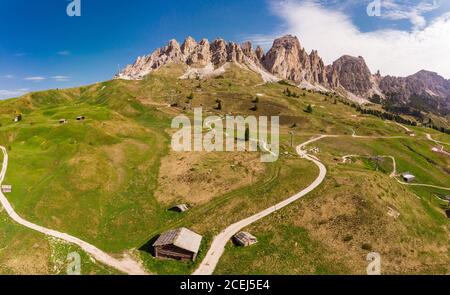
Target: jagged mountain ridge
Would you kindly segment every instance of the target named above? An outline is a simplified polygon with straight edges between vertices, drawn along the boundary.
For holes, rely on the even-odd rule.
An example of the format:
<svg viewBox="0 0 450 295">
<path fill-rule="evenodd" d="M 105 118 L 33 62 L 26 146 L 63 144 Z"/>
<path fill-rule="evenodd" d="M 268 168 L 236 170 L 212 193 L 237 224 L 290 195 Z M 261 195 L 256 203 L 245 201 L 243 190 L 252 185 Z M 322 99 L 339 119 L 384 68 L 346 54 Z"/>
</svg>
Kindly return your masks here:
<svg viewBox="0 0 450 295">
<path fill-rule="evenodd" d="M 317 51 L 313 50 L 309 55 L 302 46 L 298 38 L 290 34 L 274 40 L 272 48 L 266 53 L 259 45 L 255 50 L 250 42 L 246 42 L 241 45 L 233 42 L 227 42 L 222 39 L 216 39 L 210 43 L 206 38 L 197 43 L 192 37 L 187 37 L 181 46 L 176 40 L 171 40 L 167 46 L 161 48 L 146 56 L 139 57 L 134 64 L 129 65 L 115 76 L 116 79 L 138 80 L 167 64 L 172 63 L 185 64 L 189 67 L 186 73 L 182 78 L 192 78 L 218 74 L 224 72 L 228 64 L 233 63 L 259 73 L 266 82 L 275 81 L 282 79 L 290 81 L 303 88 L 337 92 L 359 103 L 367 102 L 368 98 L 376 94 L 383 98 L 387 96 L 394 97 L 402 104 L 409 104 L 411 98 L 416 96 L 427 97 L 435 102 L 437 110 L 448 110 L 450 106 L 450 82 L 437 74 L 426 71 L 421 71 L 406 78 L 389 76 L 383 77 L 378 73 L 372 74 L 363 57 L 343 56 L 330 65 L 325 65 Z"/>
</svg>

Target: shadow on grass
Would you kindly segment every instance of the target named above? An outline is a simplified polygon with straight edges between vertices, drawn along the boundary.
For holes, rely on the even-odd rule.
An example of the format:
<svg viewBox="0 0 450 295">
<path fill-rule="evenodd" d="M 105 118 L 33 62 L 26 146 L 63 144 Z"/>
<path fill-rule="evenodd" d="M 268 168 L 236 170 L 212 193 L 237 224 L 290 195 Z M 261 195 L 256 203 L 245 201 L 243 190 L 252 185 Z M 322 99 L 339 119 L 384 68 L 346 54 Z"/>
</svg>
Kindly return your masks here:
<svg viewBox="0 0 450 295">
<path fill-rule="evenodd" d="M 153 255 L 151 256 L 155 257 L 155 253 L 153 245 L 159 237 L 161 235 L 157 235 L 152 238 L 147 242 L 139 248 L 139 251 L 143 251 L 147 253 Z"/>
</svg>

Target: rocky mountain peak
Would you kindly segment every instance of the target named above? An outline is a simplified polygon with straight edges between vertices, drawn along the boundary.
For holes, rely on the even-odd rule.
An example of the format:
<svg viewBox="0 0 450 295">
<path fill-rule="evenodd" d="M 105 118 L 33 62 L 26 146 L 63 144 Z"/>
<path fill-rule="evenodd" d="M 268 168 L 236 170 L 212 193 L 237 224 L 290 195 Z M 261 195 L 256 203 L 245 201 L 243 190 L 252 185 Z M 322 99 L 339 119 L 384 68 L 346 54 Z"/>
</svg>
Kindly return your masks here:
<svg viewBox="0 0 450 295">
<path fill-rule="evenodd" d="M 264 59 L 265 52 L 264 54 L 264 49 L 262 47 L 258 46 L 257 47 L 255 51 L 256 56 L 259 61 L 262 61 L 263 57 Z"/>
<path fill-rule="evenodd" d="M 390 96 L 395 95 L 400 102 L 405 103 L 413 96 L 419 97 L 440 98 L 439 104 L 439 108 L 448 108 L 450 105 L 450 82 L 434 72 L 423 70 L 404 78 L 388 76 L 382 78 L 380 82 L 380 87 L 382 91 L 390 95 Z"/>
<path fill-rule="evenodd" d="M 275 40 L 272 47 L 264 57 L 263 62 L 264 67 L 271 73 L 278 77 L 300 83 L 303 79 L 305 70 L 301 68 L 305 61 L 305 57 L 302 51 L 298 38 L 291 35 L 285 36 Z"/>
<path fill-rule="evenodd" d="M 187 64 L 189 73 L 186 77 L 194 77 L 203 72 L 213 72 L 227 63 L 236 63 L 261 75 L 265 81 L 289 80 L 301 87 L 317 89 L 323 91 L 336 91 L 358 102 L 364 102 L 375 93 L 383 97 L 395 95 L 399 99 L 407 103 L 413 95 L 419 95 L 436 98 L 440 101 L 439 106 L 443 108 L 450 106 L 450 81 L 433 72 L 423 70 L 413 75 L 403 78 L 387 76 L 383 78 L 379 71 L 374 75 L 372 75 L 363 57 L 355 57 L 345 54 L 330 65 L 325 65 L 317 50 L 313 50 L 308 54 L 296 36 L 287 35 L 275 40 L 271 49 L 265 54 L 261 46 L 254 49 L 251 42 L 245 42 L 241 45 L 233 42 L 228 42 L 219 38 L 210 43 L 206 38 L 197 43 L 192 37 L 186 38 L 181 46 L 176 40 L 171 40 L 166 46 L 156 50 L 149 55 L 139 57 L 134 64 L 128 66 L 114 77 L 120 79 L 139 79 L 169 63 Z"/>
<path fill-rule="evenodd" d="M 181 49 L 180 44 L 176 41 L 178 40 L 173 39 L 171 40 L 170 40 L 167 46 L 167 50 L 172 51 L 172 52 L 175 51 L 181 51 Z"/>
<path fill-rule="evenodd" d="M 251 42 L 247 41 L 248 42 L 244 42 L 241 46 L 243 52 L 246 57 L 255 63 L 255 64 L 260 65 L 261 62 L 264 56 L 264 50 L 259 46 L 255 49 L 257 50 L 253 50 L 253 46 Z"/>
<path fill-rule="evenodd" d="M 190 36 L 186 38 L 181 47 L 181 51 L 186 55 L 190 54 L 194 51 L 197 46 L 197 42 L 191 37 Z"/>
<path fill-rule="evenodd" d="M 328 76 L 331 86 L 335 88 L 341 86 L 350 93 L 366 98 L 369 93 L 373 88 L 372 75 L 365 61 L 362 57 L 355 57 L 347 55 L 344 55 L 334 62 L 331 67 L 328 68 Z"/>
<path fill-rule="evenodd" d="M 249 53 L 253 51 L 253 46 L 251 42 L 249 41 L 244 42 L 241 46 L 241 47 L 244 53 L 248 54 Z"/>
<path fill-rule="evenodd" d="M 301 48 L 300 42 L 299 39 L 295 36 L 289 35 L 285 35 L 285 36 L 275 39 L 273 44 L 272 49 L 278 49 L 282 47 L 283 48 L 287 51 L 294 50 L 300 50 Z"/>
<path fill-rule="evenodd" d="M 290 80 L 302 85 L 302 87 L 313 88 L 322 88 L 328 86 L 327 74 L 325 64 L 315 49 L 309 55 L 303 47 L 302 49 L 300 42 L 297 37 L 291 35 L 287 35 L 275 40 L 272 47 L 263 59 L 263 65 L 269 72 L 283 79 Z"/>
</svg>

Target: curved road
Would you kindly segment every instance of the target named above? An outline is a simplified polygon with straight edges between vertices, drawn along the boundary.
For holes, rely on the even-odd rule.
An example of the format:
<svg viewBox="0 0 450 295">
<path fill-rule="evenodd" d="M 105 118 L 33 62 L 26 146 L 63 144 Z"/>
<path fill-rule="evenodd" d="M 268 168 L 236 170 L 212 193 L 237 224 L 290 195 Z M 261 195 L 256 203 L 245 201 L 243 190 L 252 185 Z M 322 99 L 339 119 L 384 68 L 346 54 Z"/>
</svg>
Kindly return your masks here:
<svg viewBox="0 0 450 295">
<path fill-rule="evenodd" d="M 220 258 L 223 254 L 225 246 L 232 237 L 242 229 L 263 218 L 293 203 L 312 191 L 320 185 L 325 178 L 327 171 L 325 166 L 321 163 L 319 159 L 314 156 L 308 155 L 307 151 L 303 150 L 304 147 L 314 142 L 327 137 L 339 137 L 339 135 L 323 135 L 310 140 L 298 146 L 297 151 L 300 157 L 311 161 L 318 166 L 320 171 L 319 175 L 313 183 L 305 189 L 297 194 L 276 205 L 254 215 L 231 225 L 215 237 L 205 257 L 193 275 L 212 275 L 218 263 Z M 446 190 L 450 190 L 450 188 L 441 187 L 425 184 L 409 184 L 397 180 L 400 184 L 430 187 L 438 188 Z M 389 177 L 395 178 L 396 174 L 396 161 L 394 157 L 390 156 L 381 156 L 383 157 L 392 159 L 393 163 L 393 170 Z M 374 138 L 373 136 L 358 136 L 353 132 L 352 137 L 357 138 Z M 401 136 L 381 136 L 376 138 L 405 138 Z M 356 155 L 343 156 L 344 162 L 346 158 L 358 156 Z"/>
<path fill-rule="evenodd" d="M 94 246 L 73 236 L 43 227 L 30 222 L 22 218 L 16 213 L 4 194 L 0 190 L 0 201 L 9 216 L 16 222 L 30 229 L 37 231 L 46 235 L 54 237 L 79 246 L 82 249 L 89 254 L 95 259 L 124 273 L 135 275 L 140 275 L 147 274 L 140 264 L 128 257 L 122 260 L 116 259 Z M 8 156 L 7 151 L 2 145 L 0 148 L 3 153 L 3 162 L 0 174 L 0 187 L 3 182 L 6 174 L 8 163 Z"/>
<path fill-rule="evenodd" d="M 398 179 L 396 179 L 398 183 L 402 184 L 403 185 L 413 186 L 428 187 L 445 190 L 449 190 L 450 192 L 450 187 L 444 187 L 433 185 L 427 184 L 411 183 L 407 183 L 402 181 Z M 397 174 L 396 165 L 396 159 L 392 156 L 380 156 L 378 157 L 384 158 L 388 158 L 392 159 L 393 163 L 393 170 L 391 174 L 390 175 L 391 178 L 396 178 Z M 355 157 L 368 158 L 368 156 L 354 155 L 347 155 L 342 157 L 343 161 L 343 163 L 347 163 L 347 159 Z"/>
<path fill-rule="evenodd" d="M 326 176 L 327 170 L 317 157 L 308 154 L 303 148 L 308 145 L 316 141 L 329 137 L 340 137 L 337 135 L 323 135 L 305 142 L 298 146 L 296 150 L 300 157 L 313 162 L 319 169 L 319 175 L 309 186 L 297 194 L 277 204 L 243 220 L 237 222 L 231 225 L 214 238 L 210 248 L 202 262 L 192 275 L 212 275 L 224 251 L 225 246 L 232 237 L 242 229 L 287 206 L 298 200 L 315 189 L 322 183 Z M 124 259 L 120 260 L 113 257 L 94 246 L 73 236 L 40 226 L 25 220 L 16 213 L 7 199 L 0 190 L 0 201 L 8 214 L 14 221 L 26 227 L 39 232 L 65 241 L 77 245 L 95 259 L 103 263 L 127 274 L 138 275 L 148 274 L 139 263 L 128 257 Z M 5 177 L 8 164 L 8 157 L 7 150 L 2 146 L 0 146 L 4 156 L 2 167 L 0 173 L 0 187 Z M 450 190 L 450 188 L 441 187 L 425 184 L 410 184 L 402 182 L 398 180 L 399 183 L 406 185 L 432 187 L 446 190 Z M 396 162 L 394 157 L 390 156 L 384 156 L 392 159 L 394 164 L 394 169 L 390 176 L 395 178 L 396 174 Z M 373 136 L 357 136 L 354 130 L 352 136 L 354 138 L 373 138 Z M 347 158 L 353 157 L 357 157 L 357 155 L 349 155 L 343 157 L 344 163 Z M 427 134 L 427 139 L 436 143 L 441 143 L 434 140 Z M 404 138 L 399 136 L 397 137 L 380 136 L 379 138 Z M 270 151 L 265 145 L 267 144 L 263 142 L 263 148 Z"/>
<path fill-rule="evenodd" d="M 308 155 L 306 151 L 303 150 L 304 147 L 311 143 L 326 137 L 336 137 L 334 136 L 325 136 L 325 135 L 310 140 L 298 146 L 296 150 L 300 157 L 313 162 L 319 169 L 319 176 L 306 188 L 297 194 L 275 205 L 252 216 L 231 225 L 214 238 L 210 248 L 205 257 L 193 275 L 212 275 L 224 251 L 225 246 L 232 237 L 242 229 L 259 220 L 285 207 L 298 200 L 318 187 L 324 180 L 327 172 L 326 168 L 316 157 Z"/>
<path fill-rule="evenodd" d="M 441 144 L 450 145 L 450 144 L 445 142 L 439 141 L 436 140 L 432 138 L 431 134 L 428 134 L 427 132 L 426 137 L 428 140 L 433 142 L 437 144 Z"/>
</svg>

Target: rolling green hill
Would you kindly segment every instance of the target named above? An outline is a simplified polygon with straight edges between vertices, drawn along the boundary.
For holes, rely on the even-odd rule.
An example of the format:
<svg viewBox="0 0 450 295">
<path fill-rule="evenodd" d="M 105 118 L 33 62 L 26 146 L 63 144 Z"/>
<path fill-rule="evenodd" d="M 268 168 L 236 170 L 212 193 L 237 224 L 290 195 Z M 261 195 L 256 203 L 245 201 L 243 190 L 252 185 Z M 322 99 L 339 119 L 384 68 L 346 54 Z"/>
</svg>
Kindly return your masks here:
<svg viewBox="0 0 450 295">
<path fill-rule="evenodd" d="M 290 132 L 294 132 L 294 142 L 299 144 L 316 135 L 323 134 L 342 135 L 314 143 L 320 150 L 317 155 L 329 170 L 325 183 L 306 198 L 252 226 L 248 229 L 259 238 L 259 244 L 248 248 L 237 248 L 229 244 L 216 272 L 220 274 L 307 274 L 364 273 L 367 265 L 366 256 L 369 251 L 380 251 L 383 261 L 383 271 L 387 273 L 450 273 L 450 229 L 444 206 L 436 197 L 447 192 L 431 188 L 407 187 L 390 178 L 392 163 L 381 163 L 381 169 L 369 160 L 358 158 L 351 163 L 343 164 L 340 157 L 351 154 L 366 156 L 387 155 L 396 157 L 398 172 L 411 172 L 417 176 L 417 182 L 450 187 L 450 157 L 430 151 L 434 144 L 425 138 L 429 132 L 435 139 L 449 143 L 450 136 L 431 129 L 412 127 L 417 136 L 411 137 L 399 125 L 368 115 L 363 115 L 334 96 L 304 90 L 282 83 L 264 83 L 257 74 L 233 66 L 223 75 L 206 79 L 178 80 L 184 70 L 181 66 L 169 65 L 139 81 L 114 80 L 78 88 L 44 91 L 0 102 L 0 144 L 8 148 L 9 165 L 5 183 L 13 184 L 13 192 L 6 195 L 19 214 L 34 223 L 74 235 L 114 255 L 129 253 L 142 260 L 149 272 L 161 274 L 186 274 L 192 272 L 207 250 L 213 236 L 232 223 L 258 212 L 293 195 L 307 186 L 317 177 L 318 169 L 313 164 L 299 158 L 290 144 Z M 225 155 L 201 153 L 194 159 L 189 155 L 181 156 L 170 150 L 170 120 L 181 112 L 192 116 L 192 108 L 202 106 L 207 114 L 279 115 L 281 124 L 281 155 L 279 160 L 255 170 L 244 164 L 256 158 L 250 153 Z M 45 237 L 15 225 L 0 211 L 0 265 L 0 273 L 49 273 L 54 263 L 50 261 L 54 244 Z M 188 227 L 205 237 L 197 263 L 157 260 L 144 250 L 147 242 L 163 231 L 180 226 Z M 170 179 L 172 188 L 183 185 L 199 188 L 195 193 L 209 195 L 182 215 L 167 210 L 177 202 L 193 203 L 193 197 L 188 195 L 169 196 L 163 183 L 168 177 L 165 166 L 183 161 L 191 177 Z M 34 249 L 38 249 L 43 258 L 41 268 L 8 262 L 13 255 L 30 262 L 37 258 Z M 232 187 L 233 175 L 225 168 L 237 167 L 236 173 L 253 175 L 251 180 Z M 89 273 L 112 273 L 116 272 L 100 265 L 86 262 Z M 389 207 L 400 213 L 398 219 L 388 215 Z M 216 193 L 205 194 L 211 186 L 221 187 Z M 203 181 L 209 170 L 214 174 L 209 183 Z M 19 112 L 23 120 L 15 124 L 12 120 Z M 353 132 L 374 138 L 353 138 Z M 286 87 L 299 95 L 286 96 Z M 24 243 L 18 243 L 15 237 L 25 235 Z M 217 100 L 221 101 L 222 110 L 216 110 Z M 313 110 L 310 114 L 304 111 L 309 104 Z M 59 119 L 68 119 L 68 124 L 60 124 Z M 84 116 L 86 120 L 76 121 L 77 116 Z"/>
</svg>

